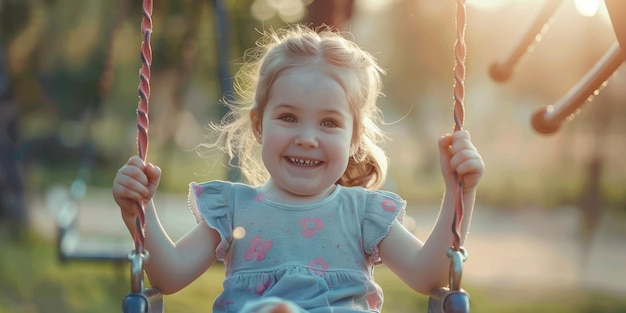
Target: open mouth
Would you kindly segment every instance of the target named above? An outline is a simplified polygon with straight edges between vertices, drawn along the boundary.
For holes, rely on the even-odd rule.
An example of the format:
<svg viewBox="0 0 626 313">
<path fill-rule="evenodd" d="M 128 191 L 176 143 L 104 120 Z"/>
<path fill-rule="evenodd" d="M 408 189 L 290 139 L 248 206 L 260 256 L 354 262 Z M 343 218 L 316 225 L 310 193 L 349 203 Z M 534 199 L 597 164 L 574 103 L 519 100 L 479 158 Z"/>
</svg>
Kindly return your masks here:
<svg viewBox="0 0 626 313">
<path fill-rule="evenodd" d="M 286 157 L 287 160 L 291 163 L 298 166 L 307 167 L 314 167 L 319 165 L 323 162 L 316 160 L 308 160 L 291 157 Z"/>
</svg>

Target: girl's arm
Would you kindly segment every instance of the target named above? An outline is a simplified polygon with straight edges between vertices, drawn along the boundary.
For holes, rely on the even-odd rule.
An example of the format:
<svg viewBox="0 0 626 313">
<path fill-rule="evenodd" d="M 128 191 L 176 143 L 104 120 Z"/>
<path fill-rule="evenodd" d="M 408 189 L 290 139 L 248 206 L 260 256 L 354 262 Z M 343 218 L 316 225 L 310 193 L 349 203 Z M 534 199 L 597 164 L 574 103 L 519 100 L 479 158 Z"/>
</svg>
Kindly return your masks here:
<svg viewBox="0 0 626 313">
<path fill-rule="evenodd" d="M 134 155 L 118 172 L 115 178 L 112 190 L 114 198 L 121 210 L 123 220 L 131 234 L 135 233 L 136 204 L 139 200 L 145 203 L 145 248 L 149 254 L 148 261 L 143 265 L 152 286 L 158 289 L 165 294 L 171 294 L 183 288 L 192 282 L 204 272 L 216 261 L 215 250 L 220 239 L 219 234 L 205 223 L 201 222 L 175 243 L 169 237 L 163 228 L 152 200 L 158 186 L 161 172 L 159 168 L 150 164 L 146 164 L 138 157 Z"/>
<path fill-rule="evenodd" d="M 421 294 L 429 295 L 436 287 L 448 286 L 450 260 L 447 256 L 447 250 L 451 246 L 453 238 L 451 229 L 454 211 L 454 196 L 446 192 L 438 219 L 431 233 L 424 244 L 396 220 L 385 239 L 380 244 L 380 256 L 384 263 L 402 280 L 410 287 Z M 464 196 L 465 211 L 461 231 L 461 237 L 463 243 L 469 226 L 475 193 L 471 192 Z"/>
<path fill-rule="evenodd" d="M 144 265 L 144 269 L 148 277 L 151 286 L 156 288 L 164 294 L 172 294 L 182 289 L 194 281 L 210 267 L 216 261 L 215 250 L 219 242 L 220 237 L 216 230 L 212 229 L 204 222 L 199 223 L 176 242 L 172 241 L 162 226 L 152 200 L 146 205 L 145 247 L 149 254 L 148 260 Z M 135 229 L 135 221 L 124 220 L 129 229 Z"/>
<path fill-rule="evenodd" d="M 464 183 L 463 197 L 464 205 L 464 213 L 461 228 L 461 242 L 464 241 L 468 230 L 474 205 L 477 184 L 484 170 L 484 164 L 480 155 L 472 144 L 468 131 L 458 131 L 451 135 L 444 136 L 439 142 L 440 161 L 446 189 L 438 219 L 431 233 L 424 244 L 395 220 L 388 235 L 380 244 L 380 255 L 385 264 L 408 285 L 419 293 L 428 294 L 435 288 L 448 285 L 450 260 L 447 256 L 447 251 L 453 241 L 452 226 L 454 211 L 454 190 L 456 183 L 452 177 L 455 171 L 463 177 Z"/>
</svg>

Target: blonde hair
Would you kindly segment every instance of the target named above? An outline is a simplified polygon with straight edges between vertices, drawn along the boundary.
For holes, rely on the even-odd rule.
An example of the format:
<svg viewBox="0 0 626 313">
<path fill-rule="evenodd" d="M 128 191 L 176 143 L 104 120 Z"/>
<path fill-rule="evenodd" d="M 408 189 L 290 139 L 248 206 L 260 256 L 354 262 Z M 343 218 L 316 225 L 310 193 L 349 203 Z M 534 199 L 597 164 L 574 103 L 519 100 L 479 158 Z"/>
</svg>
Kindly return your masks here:
<svg viewBox="0 0 626 313">
<path fill-rule="evenodd" d="M 219 134 L 219 139 L 212 144 L 205 144 L 204 147 L 215 147 L 222 143 L 221 148 L 229 155 L 231 165 L 240 167 L 243 178 L 253 185 L 262 184 L 270 177 L 260 157 L 260 147 L 253 134 L 250 113 L 255 110 L 261 119 L 274 81 L 286 69 L 305 66 L 317 62 L 324 62 L 347 74 L 334 77 L 345 91 L 354 121 L 353 135 L 348 166 L 337 183 L 346 186 L 360 186 L 370 189 L 376 189 L 385 182 L 388 163 L 385 153 L 378 145 L 385 137 L 378 125 L 382 121 L 381 112 L 375 103 L 382 90 L 381 74 L 385 74 L 371 55 L 330 27 L 314 29 L 301 25 L 295 25 L 276 30 L 265 31 L 255 47 L 244 54 L 244 64 L 235 76 L 235 89 L 238 99 L 232 102 L 224 101 L 230 110 L 220 123 L 211 125 Z"/>
</svg>

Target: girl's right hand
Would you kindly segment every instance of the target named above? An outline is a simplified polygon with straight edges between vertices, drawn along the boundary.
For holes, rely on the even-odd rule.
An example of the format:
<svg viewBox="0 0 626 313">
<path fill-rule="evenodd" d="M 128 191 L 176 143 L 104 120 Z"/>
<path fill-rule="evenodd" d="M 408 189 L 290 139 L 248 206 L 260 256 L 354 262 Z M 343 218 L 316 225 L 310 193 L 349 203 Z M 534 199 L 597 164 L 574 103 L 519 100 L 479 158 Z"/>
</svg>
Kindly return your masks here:
<svg viewBox="0 0 626 313">
<path fill-rule="evenodd" d="M 160 180 L 161 172 L 160 168 L 150 163 L 145 164 L 138 156 L 132 156 L 125 165 L 118 170 L 113 183 L 112 191 L 114 199 L 121 210 L 122 216 L 125 220 L 130 219 L 134 220 L 136 213 L 136 203 L 140 202 L 144 203 L 150 201 L 154 195 L 158 186 Z"/>
</svg>

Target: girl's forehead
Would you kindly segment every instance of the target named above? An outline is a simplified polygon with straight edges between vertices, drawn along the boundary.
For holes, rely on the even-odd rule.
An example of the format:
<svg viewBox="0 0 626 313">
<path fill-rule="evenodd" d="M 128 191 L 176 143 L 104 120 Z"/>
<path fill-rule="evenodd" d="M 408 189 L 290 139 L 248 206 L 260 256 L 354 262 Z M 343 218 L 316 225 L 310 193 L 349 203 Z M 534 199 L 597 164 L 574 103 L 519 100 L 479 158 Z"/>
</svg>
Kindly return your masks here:
<svg viewBox="0 0 626 313">
<path fill-rule="evenodd" d="M 354 72 L 346 68 L 339 67 L 328 63 L 324 61 L 317 61 L 288 68 L 279 73 L 275 79 L 290 79 L 297 76 L 309 73 L 314 73 L 321 79 L 329 78 L 337 83 L 343 90 L 346 94 L 351 92 L 352 89 L 356 87 L 355 84 L 357 80 Z"/>
<path fill-rule="evenodd" d="M 321 60 L 317 59 L 311 62 L 303 62 L 302 64 L 288 67 L 281 73 L 295 73 L 310 72 L 315 71 L 325 73 L 330 76 L 341 75 L 346 75 L 347 69 L 339 67 L 335 65 L 329 64 L 328 62 Z"/>
<path fill-rule="evenodd" d="M 342 74 L 340 74 L 341 70 L 332 65 L 322 64 L 306 64 L 301 66 L 289 67 L 282 71 L 276 76 L 272 88 L 278 81 L 282 85 L 292 85 L 292 87 L 305 89 L 328 82 L 335 82 L 336 84 L 343 85 L 343 81 L 344 79 Z M 306 85 L 302 85 L 302 83 L 306 83 Z"/>
<path fill-rule="evenodd" d="M 295 107 L 301 106 L 310 108 L 314 107 L 318 108 L 337 109 L 344 111 L 349 111 L 348 97 L 342 82 L 337 77 L 335 73 L 328 71 L 324 68 L 307 66 L 303 67 L 292 68 L 283 72 L 276 79 L 271 89 L 269 97 L 269 104 L 271 108 L 280 107 L 280 104 L 289 104 Z"/>
</svg>

